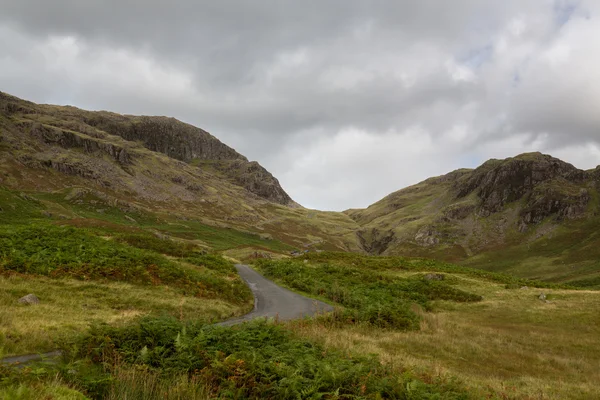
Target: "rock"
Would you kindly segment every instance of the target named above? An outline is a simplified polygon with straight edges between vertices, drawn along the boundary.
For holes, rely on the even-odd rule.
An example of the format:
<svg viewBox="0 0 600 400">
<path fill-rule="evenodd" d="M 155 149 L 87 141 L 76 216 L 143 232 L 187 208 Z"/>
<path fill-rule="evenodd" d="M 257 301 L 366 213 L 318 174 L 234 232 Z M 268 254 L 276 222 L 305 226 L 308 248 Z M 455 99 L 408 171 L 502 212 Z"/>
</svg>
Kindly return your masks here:
<svg viewBox="0 0 600 400">
<path fill-rule="evenodd" d="M 538 299 L 542 301 L 546 301 L 546 297 L 547 298 L 545 294 L 543 293 L 541 293 L 538 297 Z"/>
<path fill-rule="evenodd" d="M 519 289 L 523 290 L 527 290 L 528 288 L 528 286 L 523 286 Z"/>
<path fill-rule="evenodd" d="M 40 302 L 39 298 L 33 294 L 29 294 L 19 299 L 18 302 L 22 304 L 31 305 L 39 304 Z"/>
<path fill-rule="evenodd" d="M 427 280 L 430 280 L 441 281 L 445 279 L 445 275 L 443 274 L 434 273 L 430 273 L 424 276 L 426 277 L 423 277 Z"/>
<path fill-rule="evenodd" d="M 395 233 L 391 230 L 381 230 L 374 228 L 369 229 L 365 228 L 357 231 L 356 234 L 362 248 L 369 254 L 380 255 L 384 253 L 395 238 Z"/>
</svg>

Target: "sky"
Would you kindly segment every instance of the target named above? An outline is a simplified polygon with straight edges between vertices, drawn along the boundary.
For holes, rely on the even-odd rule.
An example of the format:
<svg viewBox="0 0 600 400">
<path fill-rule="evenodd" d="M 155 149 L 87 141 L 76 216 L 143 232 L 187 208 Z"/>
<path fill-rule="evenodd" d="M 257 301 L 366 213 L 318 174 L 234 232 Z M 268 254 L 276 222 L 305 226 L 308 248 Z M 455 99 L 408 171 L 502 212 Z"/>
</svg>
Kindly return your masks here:
<svg viewBox="0 0 600 400">
<path fill-rule="evenodd" d="M 600 0 L 400 0 L 304 0 L 211 1 L 191 0 L 156 1 L 152 0 L 0 0 L 0 90 L 32 101 L 129 114 L 168 115 L 203 128 L 250 159 L 258 161 L 275 175 L 294 200 L 309 208 L 336 210 L 364 207 L 401 188 L 461 167 L 472 168 L 491 158 L 504 158 L 531 151 L 545 152 L 587 170 L 600 164 Z"/>
</svg>

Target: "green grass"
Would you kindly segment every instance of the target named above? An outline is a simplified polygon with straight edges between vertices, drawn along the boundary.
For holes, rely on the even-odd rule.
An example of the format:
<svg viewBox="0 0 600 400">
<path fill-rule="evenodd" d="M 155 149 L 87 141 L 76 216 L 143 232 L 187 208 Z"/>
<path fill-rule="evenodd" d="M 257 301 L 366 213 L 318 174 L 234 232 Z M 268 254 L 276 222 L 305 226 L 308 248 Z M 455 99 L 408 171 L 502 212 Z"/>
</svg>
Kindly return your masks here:
<svg viewBox="0 0 600 400">
<path fill-rule="evenodd" d="M 48 224 L 42 224 L 15 228 L 11 227 L 0 230 L 0 272 L 43 275 L 54 277 L 71 277 L 85 280 L 102 279 L 150 285 L 166 284 L 179 288 L 186 294 L 195 296 L 224 298 L 233 302 L 244 303 L 248 297 L 248 291 L 240 281 L 234 283 L 208 269 L 203 273 L 196 269 L 186 267 L 155 252 L 134 247 L 94 235 L 86 230 L 69 227 L 61 227 Z"/>
<path fill-rule="evenodd" d="M 421 320 L 413 307 L 414 303 L 425 309 L 431 309 L 431 300 L 448 300 L 460 302 L 474 302 L 482 300 L 480 296 L 453 287 L 446 282 L 426 280 L 421 274 L 407 279 L 401 279 L 384 272 L 347 265 L 337 265 L 325 262 L 309 265 L 297 260 L 257 260 L 256 265 L 265 276 L 296 290 L 321 297 L 343 307 L 334 313 L 332 318 L 341 323 L 364 324 L 382 328 L 417 329 Z"/>
<path fill-rule="evenodd" d="M 504 284 L 542 288 L 557 288 L 572 289 L 574 288 L 566 284 L 554 283 L 517 277 L 511 275 L 466 267 L 450 263 L 423 258 L 367 256 L 353 253 L 329 252 L 321 253 L 309 253 L 303 257 L 313 263 L 324 262 L 339 266 L 349 266 L 366 270 L 383 272 L 388 271 L 403 271 L 426 272 L 434 271 L 441 272 L 459 274 Z"/>
<path fill-rule="evenodd" d="M 300 338 L 279 326 L 263 322 L 256 322 L 233 327 L 204 326 L 196 324 L 184 324 L 172 319 L 145 319 L 139 323 L 121 328 L 113 328 L 105 325 L 96 327 L 76 345 L 76 355 L 97 362 L 103 361 L 105 375 L 112 372 L 112 365 L 131 365 L 166 377 L 184 374 L 210 390 L 212 397 L 263 399 L 316 399 L 320 398 L 341 399 L 378 399 L 383 398 L 406 399 L 467 399 L 467 393 L 453 380 L 425 383 L 407 371 L 397 375 L 373 356 L 367 357 L 325 348 L 314 342 Z M 80 374 L 73 374 L 71 379 L 74 384 L 85 387 L 91 396 L 97 398 L 111 391 L 110 381 L 100 386 L 101 379 L 82 378 Z M 103 376 L 99 369 L 96 376 Z"/>
<path fill-rule="evenodd" d="M 173 224 L 150 225 L 149 227 L 154 228 L 181 238 L 196 240 L 200 240 L 206 243 L 215 251 L 221 251 L 242 246 L 250 247 L 254 246 L 263 247 L 280 252 L 292 251 L 294 247 L 272 239 L 266 238 L 261 238 L 259 234 L 241 231 L 229 228 L 211 226 L 194 221 L 179 221 L 179 223 Z"/>
</svg>

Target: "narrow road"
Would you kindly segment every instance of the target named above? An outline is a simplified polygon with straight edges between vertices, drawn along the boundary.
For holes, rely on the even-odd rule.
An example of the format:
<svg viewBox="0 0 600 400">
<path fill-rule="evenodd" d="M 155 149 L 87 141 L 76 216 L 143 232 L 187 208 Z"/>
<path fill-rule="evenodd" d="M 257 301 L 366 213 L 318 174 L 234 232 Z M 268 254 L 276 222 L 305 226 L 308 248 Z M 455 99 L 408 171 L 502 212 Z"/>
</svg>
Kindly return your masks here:
<svg viewBox="0 0 600 400">
<path fill-rule="evenodd" d="M 279 286 L 273 282 L 265 278 L 247 265 L 237 264 L 236 268 L 239 274 L 253 292 L 254 298 L 254 310 L 248 314 L 216 324 L 223 326 L 231 326 L 252 320 L 256 318 L 276 318 L 282 321 L 296 319 L 332 311 L 334 307 L 323 302 L 300 295 Z M 42 354 L 31 354 L 9 357 L 0 359 L 0 364 L 24 365 L 30 362 L 58 358 L 61 354 L 60 350 Z"/>
<path fill-rule="evenodd" d="M 277 318 L 280 320 L 290 320 L 332 311 L 332 306 L 318 300 L 308 298 L 281 287 L 261 275 L 248 266 L 239 264 L 235 266 L 239 274 L 251 289 L 253 293 L 255 300 L 254 310 L 246 315 L 219 323 L 218 325 L 229 326 L 252 320 L 252 319 L 264 317 L 269 318 Z"/>
</svg>

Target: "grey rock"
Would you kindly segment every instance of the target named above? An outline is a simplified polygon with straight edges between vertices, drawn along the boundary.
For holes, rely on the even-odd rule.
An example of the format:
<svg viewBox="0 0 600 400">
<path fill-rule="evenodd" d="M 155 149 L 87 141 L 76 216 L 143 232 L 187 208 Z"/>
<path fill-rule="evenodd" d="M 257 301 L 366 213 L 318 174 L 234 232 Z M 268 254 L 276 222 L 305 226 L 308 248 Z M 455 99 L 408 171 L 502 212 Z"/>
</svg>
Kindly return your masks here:
<svg viewBox="0 0 600 400">
<path fill-rule="evenodd" d="M 424 276 L 426 277 L 423 277 L 427 280 L 430 280 L 441 281 L 445 279 L 445 275 L 443 274 L 434 273 L 430 273 Z"/>
<path fill-rule="evenodd" d="M 538 297 L 538 299 L 542 301 L 546 301 L 547 296 L 543 293 L 541 293 Z"/>
<path fill-rule="evenodd" d="M 33 294 L 29 294 L 19 299 L 18 302 L 21 304 L 32 305 L 39 304 L 40 302 L 39 298 Z"/>
</svg>

